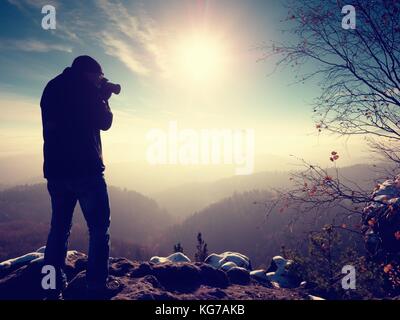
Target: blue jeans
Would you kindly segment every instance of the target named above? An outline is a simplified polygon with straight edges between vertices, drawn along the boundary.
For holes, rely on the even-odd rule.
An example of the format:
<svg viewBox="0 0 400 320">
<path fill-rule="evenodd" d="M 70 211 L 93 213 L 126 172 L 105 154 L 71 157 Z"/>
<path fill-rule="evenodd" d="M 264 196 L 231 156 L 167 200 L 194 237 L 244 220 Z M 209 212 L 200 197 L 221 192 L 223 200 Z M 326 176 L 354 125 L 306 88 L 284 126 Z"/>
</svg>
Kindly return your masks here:
<svg viewBox="0 0 400 320">
<path fill-rule="evenodd" d="M 47 185 L 49 193 L 51 197 L 52 213 L 51 226 L 47 241 L 44 260 L 45 264 L 54 266 L 57 274 L 57 286 L 62 286 L 65 279 L 64 268 L 68 245 L 68 240 L 72 224 L 73 211 L 78 200 L 89 230 L 89 245 L 88 262 L 86 276 L 87 286 L 94 289 L 103 287 L 106 283 L 108 276 L 108 267 L 110 240 L 109 230 L 110 222 L 110 209 L 106 183 L 103 174 L 95 176 L 78 178 L 54 179 L 49 179 Z"/>
</svg>

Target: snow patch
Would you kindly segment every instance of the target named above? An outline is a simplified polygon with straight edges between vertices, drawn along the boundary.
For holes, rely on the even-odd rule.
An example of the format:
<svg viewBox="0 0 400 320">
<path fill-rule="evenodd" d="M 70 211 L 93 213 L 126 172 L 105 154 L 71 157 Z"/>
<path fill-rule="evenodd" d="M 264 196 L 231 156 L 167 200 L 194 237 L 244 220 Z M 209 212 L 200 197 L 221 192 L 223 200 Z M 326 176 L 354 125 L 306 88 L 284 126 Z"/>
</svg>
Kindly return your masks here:
<svg viewBox="0 0 400 320">
<path fill-rule="evenodd" d="M 176 252 L 176 253 L 170 255 L 166 257 L 154 256 L 150 259 L 150 262 L 158 264 L 159 263 L 163 263 L 170 262 L 174 263 L 187 262 L 191 262 L 191 261 L 187 256 L 180 252 Z"/>
<path fill-rule="evenodd" d="M 12 259 L 10 259 L 0 263 L 0 270 L 4 270 L 9 268 L 19 266 L 17 265 L 22 265 L 27 264 L 32 261 L 43 257 L 43 253 L 36 252 L 32 252 Z"/>
<path fill-rule="evenodd" d="M 247 270 L 251 270 L 251 266 L 250 259 L 246 256 L 237 252 L 232 252 L 228 251 L 220 254 L 214 254 L 216 253 L 211 254 L 205 259 L 205 263 L 210 265 L 217 269 L 222 269 L 226 271 L 235 266 L 243 268 Z"/>
<path fill-rule="evenodd" d="M 287 260 L 280 256 L 276 256 L 272 258 L 272 262 L 271 265 L 275 264 L 275 265 L 277 269 L 275 270 L 277 271 L 265 273 L 267 278 L 275 287 L 279 288 L 283 287 L 284 288 L 293 287 L 293 283 L 292 282 L 291 277 L 287 269 L 287 267 L 291 265 L 294 262 L 291 260 Z"/>
<path fill-rule="evenodd" d="M 230 261 L 225 263 L 219 268 L 222 270 L 226 272 L 235 267 L 237 267 L 237 266 L 234 262 L 230 262 Z"/>
<path fill-rule="evenodd" d="M 263 282 L 267 282 L 268 280 L 268 278 L 266 274 L 265 270 L 261 269 L 259 269 L 250 272 L 250 276 L 254 278 Z"/>
<path fill-rule="evenodd" d="M 24 255 L 4 261 L 0 263 L 0 271 L 5 270 L 11 268 L 15 268 L 31 263 L 36 263 L 40 261 L 43 261 L 44 258 L 45 246 L 40 247 L 40 248 L 33 252 L 28 253 Z M 71 251 L 67 251 L 67 257 L 72 257 L 78 254 L 78 251 L 74 250 L 69 250 Z"/>
</svg>

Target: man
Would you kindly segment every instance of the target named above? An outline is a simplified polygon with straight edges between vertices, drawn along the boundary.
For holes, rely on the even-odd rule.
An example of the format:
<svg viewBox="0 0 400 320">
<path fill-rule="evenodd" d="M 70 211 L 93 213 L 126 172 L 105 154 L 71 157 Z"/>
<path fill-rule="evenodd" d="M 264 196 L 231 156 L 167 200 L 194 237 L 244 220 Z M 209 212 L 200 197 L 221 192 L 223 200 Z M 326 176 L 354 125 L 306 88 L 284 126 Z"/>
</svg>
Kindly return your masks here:
<svg viewBox="0 0 400 320">
<path fill-rule="evenodd" d="M 44 143 L 44 176 L 48 181 L 47 186 L 51 199 L 52 213 L 51 226 L 45 252 L 45 264 L 54 266 L 57 275 L 56 289 L 49 292 L 48 297 L 59 298 L 66 285 L 66 278 L 63 270 L 65 262 L 74 208 L 78 200 L 88 226 L 90 238 L 86 279 L 89 296 L 100 297 L 107 290 L 109 247 L 110 208 L 106 184 L 103 174 L 105 167 L 103 162 L 100 130 L 106 131 L 111 127 L 113 116 L 108 103 L 111 93 L 104 93 L 100 86 L 103 76 L 102 68 L 98 62 L 89 56 L 79 56 L 73 62 L 72 66 L 67 68 L 59 75 L 48 83 L 44 90 L 41 101 L 41 107 Z"/>
</svg>

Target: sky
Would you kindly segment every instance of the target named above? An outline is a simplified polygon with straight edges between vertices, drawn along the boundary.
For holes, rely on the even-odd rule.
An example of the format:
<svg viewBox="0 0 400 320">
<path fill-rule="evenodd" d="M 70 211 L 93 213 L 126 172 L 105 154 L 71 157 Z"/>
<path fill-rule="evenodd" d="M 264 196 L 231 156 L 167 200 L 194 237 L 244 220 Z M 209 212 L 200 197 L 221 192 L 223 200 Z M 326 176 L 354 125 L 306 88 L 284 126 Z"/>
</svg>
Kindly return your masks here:
<svg viewBox="0 0 400 320">
<path fill-rule="evenodd" d="M 143 173 L 168 171 L 174 183 L 217 178 L 235 174 L 231 164 L 196 166 L 159 164 L 157 168 L 148 163 L 147 152 L 149 147 L 148 132 L 155 128 L 167 132 L 172 122 L 180 129 L 201 130 L 213 128 L 227 128 L 233 130 L 254 130 L 255 144 L 255 172 L 265 170 L 287 170 L 294 162 L 290 155 L 329 167 L 329 153 L 334 150 L 340 154 L 340 166 L 362 162 L 368 157 L 364 141 L 353 138 L 349 140 L 323 133 L 319 135 L 312 118 L 312 100 L 318 96 L 319 90 L 315 83 L 295 84 L 295 76 L 290 68 L 274 70 L 275 60 L 260 60 L 263 52 L 259 47 L 272 40 L 285 41 L 289 35 L 281 31 L 287 27 L 282 20 L 288 15 L 281 1 L 249 0 L 150 0 L 143 1 L 101 0 L 73 1 L 29 0 L 1 0 L 0 8 L 0 158 L 42 155 L 42 138 L 39 101 L 45 84 L 64 70 L 78 55 L 89 54 L 101 63 L 106 77 L 122 86 L 122 93 L 109 99 L 114 115 L 114 123 L 110 130 L 102 134 L 105 164 L 131 163 Z M 44 30 L 41 25 L 44 16 L 41 12 L 42 6 L 51 3 L 56 9 L 56 30 Z"/>
</svg>

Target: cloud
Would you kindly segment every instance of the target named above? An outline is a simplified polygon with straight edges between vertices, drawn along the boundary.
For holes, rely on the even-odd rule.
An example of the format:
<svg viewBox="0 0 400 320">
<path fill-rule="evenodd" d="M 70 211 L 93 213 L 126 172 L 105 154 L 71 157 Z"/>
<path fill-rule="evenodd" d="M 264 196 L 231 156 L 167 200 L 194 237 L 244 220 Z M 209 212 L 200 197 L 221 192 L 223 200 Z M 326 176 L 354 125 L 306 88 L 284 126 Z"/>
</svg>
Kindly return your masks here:
<svg viewBox="0 0 400 320">
<path fill-rule="evenodd" d="M 168 68 L 164 43 L 166 39 L 165 34 L 165 29 L 160 27 L 147 13 L 141 5 L 129 6 L 128 2 L 117 0 L 97 0 L 89 3 L 78 1 L 73 1 L 73 8 L 65 3 L 58 0 L 8 0 L 8 2 L 16 7 L 26 15 L 30 17 L 37 23 L 37 15 L 41 7 L 46 4 L 54 5 L 58 11 L 62 10 L 62 14 L 57 15 L 57 29 L 49 32 L 64 42 L 79 43 L 83 45 L 87 40 L 98 41 L 108 55 L 115 57 L 125 65 L 130 71 L 140 76 L 148 76 L 153 74 L 166 75 Z M 0 50 L 10 49 L 35 52 L 45 52 L 53 50 L 58 51 L 71 52 L 71 46 L 56 44 L 47 44 L 30 39 L 26 44 L 23 40 L 6 44 L 0 44 Z"/>
<path fill-rule="evenodd" d="M 0 47 L 0 51 L 11 50 L 17 51 L 32 52 L 46 52 L 53 51 L 72 52 L 72 48 L 68 46 L 62 44 L 58 44 L 46 43 L 45 42 L 33 39 L 21 39 L 15 40 L 8 39 L 1 41 Z"/>
<path fill-rule="evenodd" d="M 143 9 L 135 10 L 136 15 L 132 15 L 127 8 L 119 1 L 98 0 L 97 5 L 102 10 L 105 15 L 108 22 L 106 29 L 101 35 L 102 43 L 106 50 L 107 54 L 117 57 L 122 62 L 133 72 L 140 75 L 148 75 L 153 72 L 162 73 L 166 72 L 165 56 L 162 44 L 162 39 L 163 35 L 153 19 L 151 19 Z"/>
<path fill-rule="evenodd" d="M 126 65 L 129 69 L 135 73 L 142 75 L 148 75 L 149 71 L 140 60 L 140 57 L 136 53 L 134 49 L 125 42 L 120 39 L 116 38 L 111 34 L 107 32 L 104 32 L 102 38 L 103 38 L 103 42 L 106 48 L 106 53 L 117 58 Z"/>
</svg>

